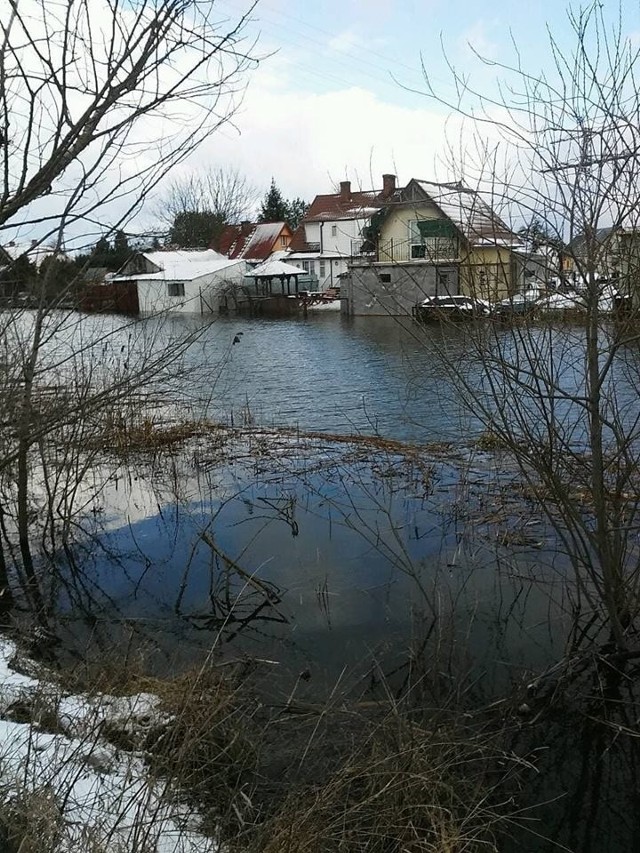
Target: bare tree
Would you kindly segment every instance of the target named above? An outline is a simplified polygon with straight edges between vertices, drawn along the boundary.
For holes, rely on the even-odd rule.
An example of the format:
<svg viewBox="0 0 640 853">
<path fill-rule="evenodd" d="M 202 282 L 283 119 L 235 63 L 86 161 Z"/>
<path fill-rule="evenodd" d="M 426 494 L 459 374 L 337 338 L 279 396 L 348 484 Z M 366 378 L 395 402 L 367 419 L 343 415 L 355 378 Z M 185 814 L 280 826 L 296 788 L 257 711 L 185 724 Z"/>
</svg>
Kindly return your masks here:
<svg viewBox="0 0 640 853">
<path fill-rule="evenodd" d="M 41 0 L 5 0 L 0 40 L 0 236 L 17 226 L 54 245 L 54 259 L 68 239 L 96 232 L 96 223 L 107 220 L 117 230 L 135 213 L 157 182 L 233 114 L 245 85 L 246 74 L 255 63 L 254 44 L 245 40 L 243 29 L 254 3 L 234 20 L 222 20 L 214 3 L 195 0 L 107 0 L 66 0 L 53 6 Z M 38 518 L 56 519 L 67 531 L 87 463 L 110 417 L 131 403 L 144 409 L 146 399 L 166 397 L 195 333 L 176 333 L 158 317 L 131 336 L 131 322 L 108 318 L 92 324 L 65 306 L 74 281 L 51 298 L 49 284 L 57 269 L 53 262 L 39 275 L 28 308 L 12 306 L 1 315 L 0 328 L 7 366 L 0 384 L 3 412 L 0 461 L 0 524 L 3 542 L 0 575 L 3 603 L 11 603 L 11 578 L 18 577 L 35 612 L 44 619 L 46 607 L 38 577 L 41 551 L 34 542 Z"/>
<path fill-rule="evenodd" d="M 243 31 L 246 14 L 222 26 L 211 2 L 204 4 L 190 0 L 139 0 L 127 5 L 113 0 L 105 6 L 89 0 L 63 2 L 53 8 L 42 0 L 7 3 L 0 49 L 0 125 L 2 188 L 0 199 L 0 227 L 7 228 L 18 212 L 22 211 L 22 227 L 43 222 L 54 229 L 64 213 L 63 225 L 91 216 L 117 200 L 121 209 L 134 210 L 167 169 L 186 156 L 205 138 L 232 115 L 244 83 L 243 73 L 251 66 L 253 45 L 244 42 Z"/>
<path fill-rule="evenodd" d="M 237 223 L 251 215 L 257 199 L 257 191 L 237 169 L 220 167 L 201 173 L 192 173 L 173 182 L 165 196 L 158 205 L 158 216 L 169 227 L 168 242 L 182 247 L 205 248 L 216 244 L 226 224 Z"/>
<path fill-rule="evenodd" d="M 611 642 L 619 655 L 632 654 L 640 608 L 640 552 L 637 544 L 640 527 L 640 420 L 634 402 L 640 386 L 640 368 L 634 350 L 637 344 L 638 264 L 640 169 L 640 100 L 638 96 L 638 49 L 625 39 L 622 21 L 612 27 L 602 3 L 568 15 L 574 38 L 570 53 L 550 35 L 550 66 L 543 72 L 530 72 L 519 63 L 488 62 L 504 79 L 492 94 L 481 93 L 452 69 L 459 98 L 446 104 L 466 118 L 466 132 L 460 150 L 451 149 L 452 164 L 476 185 L 490 193 L 495 206 L 516 225 L 533 218 L 560 250 L 547 274 L 557 287 L 575 287 L 574 326 L 567 327 L 536 318 L 469 331 L 468 359 L 455 365 L 455 377 L 465 403 L 496 442 L 515 458 L 534 504 L 551 520 L 562 549 L 573 568 L 573 599 L 578 613 L 588 621 L 591 641 Z M 611 313 L 612 302 L 627 304 L 626 314 Z M 444 103 L 432 86 L 429 94 Z"/>
<path fill-rule="evenodd" d="M 170 225 L 178 214 L 193 212 L 209 212 L 225 223 L 236 223 L 251 215 L 258 196 L 257 190 L 238 169 L 231 167 L 220 167 L 200 173 L 192 173 L 183 178 L 172 182 L 159 211 L 161 216 Z"/>
</svg>

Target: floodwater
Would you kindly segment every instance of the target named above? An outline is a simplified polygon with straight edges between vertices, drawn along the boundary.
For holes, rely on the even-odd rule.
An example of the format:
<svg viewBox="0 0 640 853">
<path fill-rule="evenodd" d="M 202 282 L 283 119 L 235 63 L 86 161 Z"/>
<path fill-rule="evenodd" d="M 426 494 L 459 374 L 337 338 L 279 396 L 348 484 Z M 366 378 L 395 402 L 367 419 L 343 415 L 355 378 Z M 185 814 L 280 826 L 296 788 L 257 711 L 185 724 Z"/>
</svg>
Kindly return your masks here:
<svg viewBox="0 0 640 853">
<path fill-rule="evenodd" d="M 519 491 L 506 455 L 480 452 L 474 445 L 483 427 L 461 400 L 459 384 L 442 360 L 443 350 L 478 394 L 483 393 L 464 329 L 416 326 L 391 319 L 344 320 L 327 314 L 305 320 L 167 318 L 161 323 L 87 317 L 81 331 L 88 341 L 104 323 L 122 324 L 118 339 L 102 346 L 102 363 L 107 373 L 131 371 L 139 341 L 148 335 L 149 351 L 163 350 L 186 332 L 200 332 L 170 372 L 157 376 L 157 393 L 177 416 L 205 415 L 233 427 L 250 427 L 247 436 L 194 439 L 179 452 L 122 466 L 116 461 L 97 474 L 102 489 L 85 522 L 86 535 L 71 570 L 62 569 L 65 587 L 59 598 L 69 630 L 106 644 L 151 636 L 159 643 L 158 668 L 175 666 L 216 645 L 228 657 L 255 659 L 272 695 L 302 702 L 325 696 L 368 697 L 419 686 L 426 705 L 446 703 L 453 694 L 473 707 L 506 695 L 522 696 L 530 679 L 563 656 L 577 602 L 568 566 L 553 535 Z M 637 849 L 635 741 L 624 737 L 617 717 L 604 728 L 593 721 L 603 708 L 583 705 L 598 686 L 585 682 L 578 701 L 515 731 L 514 750 L 537 755 L 528 805 L 549 804 L 531 812 L 532 827 L 577 851 Z M 545 424 L 545 406 L 555 406 L 577 447 L 582 440 L 579 333 L 568 327 L 540 341 L 572 354 L 554 362 L 552 381 L 570 392 L 560 400 L 514 399 L 504 387 L 503 409 Z M 636 354 L 624 354 L 615 375 L 617 397 L 632 429 L 637 420 Z M 305 438 L 308 432 L 381 437 L 433 445 L 416 456 L 391 449 Z M 541 838 L 514 832 L 514 849 L 556 850 Z M 294 428 L 293 435 L 276 437 L 258 429 L 277 426 Z"/>
<path fill-rule="evenodd" d="M 468 429 L 468 420 L 456 405 L 455 392 L 433 354 L 423 330 L 407 320 L 383 318 L 349 321 L 325 314 L 303 321 L 251 320 L 238 323 L 235 319 L 216 322 L 207 337 L 205 346 L 223 346 L 238 330 L 243 332 L 240 343 L 233 345 L 213 390 L 213 405 L 223 415 L 231 409 L 237 417 L 247 411 L 259 423 L 298 426 L 302 429 L 346 434 L 357 433 L 369 434 L 378 433 L 389 438 L 424 441 L 455 440 Z M 464 347 L 463 330 L 449 329 L 448 346 L 455 350 Z M 434 326 L 429 332 L 442 344 L 442 333 Z"/>
<path fill-rule="evenodd" d="M 511 488 L 503 460 L 473 450 L 482 425 L 462 406 L 452 377 L 441 359 L 446 348 L 452 363 L 464 363 L 468 339 L 463 328 L 424 327 L 390 318 L 345 321 L 340 316 L 324 314 L 303 320 L 181 317 L 163 318 L 160 331 L 153 320 L 123 324 L 122 333 L 103 356 L 109 370 L 129 360 L 140 330 L 157 345 L 195 331 L 199 335 L 180 359 L 180 382 L 162 376 L 177 416 L 205 415 L 234 427 L 294 427 L 300 434 L 372 436 L 428 444 L 436 449 L 422 452 L 420 470 L 396 453 L 362 449 L 355 459 L 343 446 L 288 437 L 283 445 L 266 436 L 265 449 L 229 447 L 222 462 L 207 464 L 207 445 L 183 460 L 165 485 L 165 467 L 178 464 L 170 459 L 138 472 L 135 480 L 119 471 L 103 488 L 97 528 L 89 539 L 101 545 L 82 558 L 84 566 L 94 565 L 91 590 L 104 603 L 103 620 L 165 628 L 189 638 L 188 647 L 232 640 L 235 648 L 284 663 L 288 672 L 313 671 L 305 692 L 319 692 L 340 677 L 347 691 L 378 666 L 380 678 L 404 666 L 424 634 L 449 656 L 440 666 L 452 681 L 480 668 L 484 674 L 476 692 L 487 697 L 529 672 L 553 663 L 562 647 L 564 631 L 549 630 L 549 619 L 563 621 L 562 570 L 542 521 L 528 518 L 522 546 L 515 554 L 495 546 L 500 530 L 483 519 L 504 512 L 504 525 L 522 525 L 521 508 L 504 510 Z M 266 604 L 246 575 L 273 585 L 279 602 Z M 103 328 L 106 319 L 89 317 L 81 331 L 86 338 Z M 229 569 L 228 558 L 243 569 L 243 576 Z M 220 610 L 222 576 L 227 604 Z M 465 637 L 457 639 L 460 624 L 468 626 Z M 120 340 L 133 338 L 135 343 L 121 347 Z"/>
<path fill-rule="evenodd" d="M 115 624 L 163 639 L 170 665 L 216 643 L 219 649 L 271 660 L 277 669 L 270 674 L 289 689 L 299 672 L 308 671 L 314 678 L 300 688 L 304 695 L 324 696 L 338 681 L 347 696 L 368 690 L 370 679 L 401 673 L 390 681 L 396 688 L 404 679 L 409 659 L 418 648 L 438 650 L 429 667 L 438 669 L 438 690 L 447 692 L 462 679 L 484 674 L 474 693 L 477 700 L 492 698 L 527 673 L 552 664 L 562 650 L 564 612 L 562 573 L 549 550 L 553 544 L 542 522 L 526 521 L 528 537 L 516 555 L 496 545 L 496 530 L 513 531 L 510 475 L 499 474 L 490 455 L 466 452 L 452 459 L 447 450 L 417 459 L 365 446 L 251 433 L 242 440 L 232 436 L 224 448 L 211 447 L 206 436 L 169 461 L 152 461 L 106 474 L 98 508 L 88 518 L 86 539 L 64 595 L 65 609 L 81 618 L 89 611 L 112 635 Z"/>
</svg>

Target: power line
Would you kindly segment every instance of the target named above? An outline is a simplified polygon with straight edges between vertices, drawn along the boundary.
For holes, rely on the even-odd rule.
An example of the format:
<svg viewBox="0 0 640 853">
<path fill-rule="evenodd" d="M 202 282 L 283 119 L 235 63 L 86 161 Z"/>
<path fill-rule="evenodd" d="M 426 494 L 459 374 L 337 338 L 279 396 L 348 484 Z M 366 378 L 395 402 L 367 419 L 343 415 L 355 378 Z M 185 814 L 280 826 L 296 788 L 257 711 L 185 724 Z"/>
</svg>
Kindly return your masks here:
<svg viewBox="0 0 640 853">
<path fill-rule="evenodd" d="M 333 66 L 340 65 L 349 72 L 374 80 L 377 84 L 387 86 L 397 92 L 403 90 L 401 84 L 394 81 L 391 70 L 388 71 L 388 76 L 380 76 L 380 65 L 362 56 L 353 56 L 353 52 L 367 52 L 367 56 L 376 56 L 395 70 L 399 67 L 408 71 L 424 85 L 424 79 L 421 67 L 413 67 L 378 51 L 353 44 L 351 57 L 337 53 L 325 60 Z M 285 44 L 302 50 L 310 44 L 320 47 L 324 50 L 330 49 L 329 44 L 315 37 L 289 26 L 290 19 L 296 21 L 316 33 L 320 32 L 332 39 L 338 38 L 339 34 L 307 23 L 300 19 L 267 7 L 272 12 L 284 18 L 286 23 L 281 23 L 262 15 L 253 22 L 259 26 L 266 22 L 265 31 L 279 43 Z M 335 71 L 327 71 L 317 66 L 311 67 L 294 60 L 290 62 L 295 68 L 307 69 L 310 74 L 315 74 L 320 79 L 332 79 L 340 84 L 349 86 L 356 85 L 355 80 L 336 75 Z M 221 4 L 229 7 L 232 12 L 237 14 L 240 7 L 229 0 L 222 0 Z M 285 38 L 282 32 L 290 34 L 293 38 Z"/>
</svg>

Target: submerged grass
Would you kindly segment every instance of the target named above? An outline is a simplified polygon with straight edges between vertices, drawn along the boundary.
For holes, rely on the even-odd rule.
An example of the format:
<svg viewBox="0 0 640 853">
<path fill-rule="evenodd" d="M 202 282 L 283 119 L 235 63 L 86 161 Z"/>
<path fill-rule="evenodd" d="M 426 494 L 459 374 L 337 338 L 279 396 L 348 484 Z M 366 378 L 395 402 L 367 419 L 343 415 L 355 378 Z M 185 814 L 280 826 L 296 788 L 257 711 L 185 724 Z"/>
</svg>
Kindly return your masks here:
<svg viewBox="0 0 640 853">
<path fill-rule="evenodd" d="M 507 782 L 503 767 L 499 779 L 490 774 L 498 767 L 498 755 L 493 753 L 485 740 L 450 726 L 417 722 L 406 716 L 397 706 L 378 706 L 374 713 L 354 719 L 358 732 L 349 749 L 343 750 L 331 771 L 320 774 L 318 782 L 300 787 L 294 786 L 262 824 L 254 827 L 249 838 L 243 837 L 235 849 L 269 853 L 325 853 L 330 851 L 386 853 L 443 853 L 447 851 L 497 850 L 498 838 L 509 822 L 509 816 L 499 802 L 498 789 Z M 305 761 L 314 761 L 313 754 L 307 751 Z"/>
<path fill-rule="evenodd" d="M 245 660 L 233 666 L 226 665 L 215 651 L 203 665 L 169 678 L 148 677 L 134 660 L 131 667 L 110 668 L 115 681 L 110 688 L 103 672 L 92 687 L 87 669 L 80 679 L 71 671 L 69 684 L 93 692 L 146 692 L 158 697 L 155 719 L 102 727 L 100 734 L 120 749 L 142 753 L 153 776 L 169 780 L 168 794 L 200 815 L 199 828 L 227 850 L 236 853 L 444 853 L 456 851 L 498 851 L 500 836 L 509 831 L 513 821 L 510 795 L 525 763 L 500 750 L 500 726 L 491 734 L 487 728 L 474 728 L 472 717 L 424 710 L 406 701 L 395 701 L 388 690 L 381 701 L 331 700 L 315 704 L 280 704 L 264 694 L 264 674 Z"/>
</svg>

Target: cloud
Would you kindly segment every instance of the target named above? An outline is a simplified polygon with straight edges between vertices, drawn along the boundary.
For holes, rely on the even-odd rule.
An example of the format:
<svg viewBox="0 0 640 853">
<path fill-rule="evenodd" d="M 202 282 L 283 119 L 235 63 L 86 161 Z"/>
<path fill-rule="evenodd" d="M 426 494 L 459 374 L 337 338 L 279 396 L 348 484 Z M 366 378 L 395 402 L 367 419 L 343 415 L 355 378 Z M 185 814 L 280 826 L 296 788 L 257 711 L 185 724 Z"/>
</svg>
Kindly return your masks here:
<svg viewBox="0 0 640 853">
<path fill-rule="evenodd" d="M 329 39 L 328 46 L 332 51 L 340 53 L 349 53 L 356 49 L 366 49 L 368 43 L 360 36 L 351 30 L 346 30 Z"/>
<path fill-rule="evenodd" d="M 490 36 L 490 32 L 498 26 L 497 19 L 489 23 L 483 19 L 478 19 L 465 30 L 460 36 L 458 40 L 459 48 L 462 54 L 468 58 L 470 54 L 476 54 L 485 59 L 491 60 L 498 58 L 499 47 L 498 43 Z"/>
<path fill-rule="evenodd" d="M 182 169 L 186 171 L 229 164 L 239 169 L 254 183 L 265 189 L 273 176 L 286 196 L 301 196 L 309 200 L 319 193 L 332 191 L 332 182 L 348 177 L 358 186 L 380 186 L 382 172 L 395 172 L 405 182 L 411 177 L 446 177 L 437 165 L 437 159 L 442 150 L 447 116 L 432 109 L 426 101 L 414 108 L 394 105 L 383 100 L 373 92 L 361 87 L 348 87 L 324 93 L 313 93 L 267 85 L 261 79 L 258 84 L 250 87 L 240 114 L 235 117 L 236 130 L 226 127 L 210 138 Z"/>
</svg>

